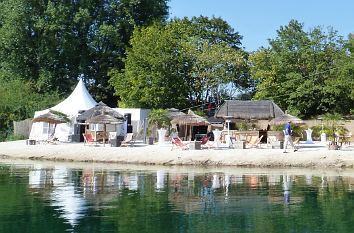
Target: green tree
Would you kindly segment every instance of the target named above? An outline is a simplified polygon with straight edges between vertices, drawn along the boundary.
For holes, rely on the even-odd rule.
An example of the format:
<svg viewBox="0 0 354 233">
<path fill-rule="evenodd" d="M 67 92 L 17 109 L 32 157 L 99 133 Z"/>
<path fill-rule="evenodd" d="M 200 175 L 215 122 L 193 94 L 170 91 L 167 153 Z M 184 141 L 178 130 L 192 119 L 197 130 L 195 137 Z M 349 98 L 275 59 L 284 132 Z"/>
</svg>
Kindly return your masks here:
<svg viewBox="0 0 354 233">
<path fill-rule="evenodd" d="M 59 95 L 55 92 L 40 95 L 35 92 L 32 87 L 31 83 L 14 79 L 16 80 L 10 80 L 1 84 L 0 89 L 0 141 L 5 140 L 8 136 L 12 134 L 13 125 L 12 122 L 22 120 L 28 118 L 33 117 L 35 111 L 40 109 L 44 109 L 59 101 Z"/>
<path fill-rule="evenodd" d="M 130 37 L 135 26 L 151 24 L 154 20 L 163 21 L 167 18 L 167 0 L 129 0 L 119 1 L 115 0 L 59 1 L 52 1 L 5 0 L 0 2 L 1 15 L 0 22 L 0 73 L 5 72 L 8 77 L 17 76 L 25 80 L 32 81 L 39 93 L 44 93 L 56 88 L 64 95 L 69 94 L 71 88 L 77 81 L 77 77 L 82 77 L 86 80 L 91 92 L 96 98 L 109 104 L 116 103 L 112 88 L 109 84 L 107 74 L 110 68 L 122 69 L 123 65 L 122 59 L 125 55 L 125 50 L 128 45 Z"/>
<path fill-rule="evenodd" d="M 210 96 L 218 100 L 235 96 L 238 90 L 242 90 L 251 86 L 251 83 L 248 78 L 248 71 L 247 54 L 240 50 L 236 50 L 225 43 L 213 44 L 208 43 L 206 40 L 202 40 L 198 43 L 191 43 L 188 47 L 188 54 L 194 54 L 194 61 L 191 65 L 191 69 L 189 72 L 189 81 L 191 89 L 190 99 L 197 104 L 200 104 L 207 101 Z"/>
<path fill-rule="evenodd" d="M 224 21 L 218 18 L 194 17 L 190 19 L 175 19 L 166 24 L 157 24 L 148 27 L 138 28 L 134 31 L 131 43 L 132 48 L 127 51 L 124 73 L 114 69 L 110 74 L 111 82 L 121 100 L 120 105 L 150 108 L 167 108 L 174 107 L 183 108 L 199 104 L 213 94 L 217 96 L 220 94 L 221 85 L 226 85 L 230 83 L 243 87 L 249 84 L 245 78 L 248 71 L 246 54 L 239 47 L 241 37 Z"/>
<path fill-rule="evenodd" d="M 39 104 L 36 109 L 29 110 L 28 100 L 20 98 L 17 106 L 0 101 L 1 126 L 1 130 L 7 132 L 11 130 L 11 120 L 18 120 L 33 116 L 33 112 L 47 106 L 53 106 L 58 96 L 65 97 L 70 94 L 79 77 L 84 79 L 95 99 L 100 100 L 111 106 L 117 104 L 117 97 L 113 96 L 113 89 L 108 82 L 108 70 L 112 68 L 119 70 L 123 67 L 123 59 L 134 27 L 142 25 L 148 25 L 155 21 L 164 21 L 168 13 L 167 0 L 125 0 L 121 1 L 115 0 L 59 1 L 50 0 L 46 1 L 23 0 L 0 0 L 0 79 L 2 83 L 9 82 L 9 89 L 0 94 L 13 99 L 17 98 L 17 92 L 21 90 L 17 84 L 25 85 L 23 93 L 29 94 L 29 99 L 40 103 L 46 100 L 48 104 Z M 52 99 L 51 93 L 55 93 Z"/>
<path fill-rule="evenodd" d="M 255 99 L 273 99 L 281 108 L 299 116 L 305 117 L 309 117 L 322 114 L 330 111 L 334 112 L 347 113 L 348 109 L 343 106 L 352 103 L 352 97 L 348 94 L 352 91 L 348 87 L 348 82 L 352 83 L 353 76 L 346 76 L 348 69 L 344 68 L 349 64 L 346 60 L 353 55 L 347 53 L 345 47 L 345 42 L 336 32 L 331 29 L 326 34 L 321 28 L 317 27 L 306 33 L 303 29 L 303 25 L 297 21 L 293 20 L 286 26 L 282 27 L 277 31 L 278 35 L 275 39 L 270 40 L 270 48 L 262 48 L 250 56 L 251 65 L 251 74 L 257 83 Z"/>
</svg>

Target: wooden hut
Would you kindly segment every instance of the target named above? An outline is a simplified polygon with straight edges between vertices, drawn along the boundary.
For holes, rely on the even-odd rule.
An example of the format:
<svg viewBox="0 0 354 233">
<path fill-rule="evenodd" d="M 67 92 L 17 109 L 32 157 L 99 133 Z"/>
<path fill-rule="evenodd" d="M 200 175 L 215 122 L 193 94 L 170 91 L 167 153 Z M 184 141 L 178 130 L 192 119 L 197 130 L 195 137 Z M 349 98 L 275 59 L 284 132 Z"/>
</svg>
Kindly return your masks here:
<svg viewBox="0 0 354 233">
<path fill-rule="evenodd" d="M 273 101 L 267 100 L 252 101 L 252 100 L 247 101 L 237 100 L 226 100 L 215 113 L 215 117 L 220 117 L 231 121 L 230 125 L 230 129 L 233 134 L 242 132 L 247 131 L 247 135 L 263 135 L 264 137 L 263 141 L 266 140 L 266 131 L 269 125 L 269 121 L 277 117 L 283 116 L 284 112 Z"/>
</svg>

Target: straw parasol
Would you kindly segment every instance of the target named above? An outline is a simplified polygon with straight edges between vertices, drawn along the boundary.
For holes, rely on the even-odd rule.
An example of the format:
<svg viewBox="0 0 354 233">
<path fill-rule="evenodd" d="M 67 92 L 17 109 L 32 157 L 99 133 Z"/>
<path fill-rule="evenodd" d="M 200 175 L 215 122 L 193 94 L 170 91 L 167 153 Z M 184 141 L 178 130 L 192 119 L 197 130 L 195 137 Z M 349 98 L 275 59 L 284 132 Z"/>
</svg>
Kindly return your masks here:
<svg viewBox="0 0 354 233">
<path fill-rule="evenodd" d="M 208 125 L 209 123 L 207 119 L 194 113 L 192 110 L 188 110 L 188 113 L 186 114 L 179 114 L 174 117 L 171 122 L 172 123 L 174 124 L 185 125 L 187 129 L 187 127 L 190 126 L 190 131 L 191 133 L 191 128 L 194 126 Z M 187 136 L 187 131 L 185 133 L 186 135 L 184 136 Z"/>
<path fill-rule="evenodd" d="M 67 122 L 68 120 L 63 116 L 58 115 L 52 112 L 48 112 L 48 113 L 43 114 L 36 117 L 32 120 L 33 123 L 38 122 L 45 122 L 51 124 L 58 124 Z"/>
<path fill-rule="evenodd" d="M 33 123 L 40 122 L 45 122 L 49 124 L 49 127 L 50 125 L 50 124 L 54 124 L 54 128 L 52 134 L 53 135 L 54 135 L 57 123 L 58 124 L 69 122 L 69 120 L 65 114 L 51 110 L 50 111 L 44 114 L 40 115 L 36 117 L 32 120 Z M 48 129 L 48 140 L 50 136 L 50 134 Z"/>
<path fill-rule="evenodd" d="M 86 122 L 94 124 L 119 124 L 123 123 L 124 120 L 123 119 L 119 119 L 112 116 L 104 113 L 104 114 L 97 115 L 92 117 L 88 119 L 87 120 Z"/>
<path fill-rule="evenodd" d="M 77 120 L 80 121 L 85 121 L 95 116 L 100 115 L 109 115 L 115 118 L 120 119 L 124 119 L 124 116 L 119 113 L 102 102 L 99 102 L 96 106 L 92 108 L 87 110 L 77 117 Z"/>
<path fill-rule="evenodd" d="M 167 113 L 167 117 L 171 119 L 173 119 L 177 117 L 177 116 L 186 115 L 186 114 L 175 108 L 171 108 L 166 111 L 168 111 Z"/>
<path fill-rule="evenodd" d="M 104 126 L 104 135 L 106 135 L 106 125 L 109 124 L 121 124 L 124 122 L 124 118 L 122 117 L 117 118 L 109 114 L 111 113 L 107 112 L 104 112 L 104 110 L 100 111 L 97 111 L 92 114 L 93 116 L 87 119 L 86 121 L 87 123 L 98 124 L 103 124 Z M 103 143 L 105 146 L 105 137 L 103 137 Z"/>
<path fill-rule="evenodd" d="M 124 116 L 108 106 L 101 101 L 92 108 L 85 111 L 80 115 L 77 117 L 77 121 L 85 121 L 86 123 L 99 124 L 103 124 L 104 126 L 104 134 L 106 134 L 106 125 L 109 124 L 120 124 L 124 122 Z M 103 140 L 105 144 L 105 136 Z"/>
<path fill-rule="evenodd" d="M 286 113 L 273 119 L 269 122 L 269 124 L 274 125 L 284 124 L 290 121 L 291 123 L 296 124 L 304 124 L 305 122 L 301 119 L 297 117 L 293 116 L 289 114 Z"/>
</svg>

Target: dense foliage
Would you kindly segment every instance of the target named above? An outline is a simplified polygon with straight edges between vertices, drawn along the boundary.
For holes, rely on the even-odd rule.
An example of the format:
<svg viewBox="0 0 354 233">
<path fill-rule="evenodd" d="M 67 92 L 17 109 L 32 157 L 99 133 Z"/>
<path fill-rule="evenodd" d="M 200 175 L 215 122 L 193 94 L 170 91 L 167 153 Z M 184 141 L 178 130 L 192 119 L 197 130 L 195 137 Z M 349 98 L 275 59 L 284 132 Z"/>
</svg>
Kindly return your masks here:
<svg viewBox="0 0 354 233">
<path fill-rule="evenodd" d="M 166 24 L 157 24 L 148 27 L 136 28 L 131 41 L 131 48 L 127 53 L 124 73 L 114 69 L 111 74 L 112 78 L 112 84 L 115 88 L 116 94 L 120 96 L 122 105 L 149 108 L 163 108 L 174 107 L 181 108 L 193 106 L 203 103 L 210 97 L 220 99 L 226 93 L 227 85 L 238 88 L 249 87 L 247 72 L 247 54 L 239 48 L 241 36 L 230 27 L 226 22 L 219 18 L 209 18 L 200 16 L 189 19 L 175 19 Z"/>
<path fill-rule="evenodd" d="M 41 109 L 44 109 L 59 101 L 59 95 L 55 92 L 48 94 L 37 94 L 33 89 L 31 83 L 25 82 L 16 79 L 3 82 L 0 86 L 0 142 L 12 134 L 13 121 L 17 121 L 25 119 L 33 116 L 34 111 Z"/>
<path fill-rule="evenodd" d="M 119 103 L 120 107 L 168 108 L 172 107 L 180 109 L 203 105 L 210 100 L 219 104 L 223 99 L 238 98 L 272 99 L 284 110 L 300 117 L 307 118 L 327 113 L 354 114 L 354 38 L 350 35 L 347 41 L 330 28 L 326 33 L 321 27 L 315 27 L 308 32 L 304 31 L 304 25 L 295 20 L 290 21 L 288 25 L 279 27 L 276 38 L 269 40 L 269 47 L 260 49 L 250 54 L 244 51 L 241 44 L 242 36 L 221 18 L 203 16 L 166 21 L 168 14 L 168 0 L 96 0 L 76 1 L 0 0 L 0 81 L 2 85 L 0 95 L 0 134 L 2 140 L 11 130 L 11 120 L 20 120 L 33 116 L 34 111 L 52 106 L 70 94 L 79 77 L 83 79 L 96 100 L 114 106 Z"/>
<path fill-rule="evenodd" d="M 10 77 L 15 75 L 23 79 L 33 81 L 38 91 L 44 93 L 55 88 L 65 95 L 76 82 L 78 77 L 83 77 L 89 85 L 90 91 L 96 98 L 108 104 L 115 103 L 112 88 L 108 83 L 107 73 L 110 68 L 115 68 L 119 69 L 123 67 L 122 60 L 132 32 L 135 26 L 149 24 L 156 20 L 164 20 L 167 15 L 167 0 L 144 0 L 140 1 L 130 0 L 121 1 L 115 0 L 61 1 L 51 1 L 6 0 L 0 2 L 1 15 L 0 20 L 0 59 L 1 63 L 0 72 Z"/>
<path fill-rule="evenodd" d="M 0 82 L 4 83 L 10 80 L 17 80 L 30 89 L 30 99 L 40 102 L 44 97 L 58 93 L 63 98 L 69 95 L 76 84 L 79 77 L 84 79 L 91 93 L 96 100 L 102 101 L 109 105 L 114 106 L 118 100 L 113 94 L 113 88 L 109 85 L 107 74 L 109 69 L 113 68 L 120 69 L 124 67 L 122 61 L 133 30 L 135 26 L 152 24 L 155 20 L 164 22 L 168 13 L 167 0 L 107 0 L 61 1 L 47 0 L 43 1 L 33 0 L 0 0 Z M 34 111 L 42 108 L 34 108 L 28 111 L 28 106 L 21 102 L 15 107 L 22 109 L 20 113 L 9 108 L 1 108 L 1 115 L 0 126 L 8 127 L 8 122 L 15 118 L 20 119 L 33 116 Z M 16 94 L 12 88 L 7 91 L 13 91 L 11 98 L 14 98 Z M 1 98 L 0 106 L 6 105 Z M 55 102 L 49 103 L 52 107 Z M 40 103 L 38 106 L 43 107 Z"/>
<path fill-rule="evenodd" d="M 293 20 L 287 26 L 283 26 L 277 31 L 278 35 L 275 39 L 270 40 L 270 48 L 259 50 L 250 56 L 250 60 L 252 64 L 251 72 L 252 78 L 256 79 L 258 83 L 255 99 L 273 99 L 283 110 L 287 110 L 296 115 L 306 118 L 330 112 L 338 112 L 344 114 L 348 114 L 354 107 L 354 98 L 353 94 L 354 80 L 354 72 L 353 53 L 347 49 L 353 50 L 352 44 L 348 43 L 344 40 L 334 31 L 330 29 L 328 33 L 323 32 L 321 28 L 317 27 L 308 32 L 303 31 L 303 24 Z"/>
</svg>

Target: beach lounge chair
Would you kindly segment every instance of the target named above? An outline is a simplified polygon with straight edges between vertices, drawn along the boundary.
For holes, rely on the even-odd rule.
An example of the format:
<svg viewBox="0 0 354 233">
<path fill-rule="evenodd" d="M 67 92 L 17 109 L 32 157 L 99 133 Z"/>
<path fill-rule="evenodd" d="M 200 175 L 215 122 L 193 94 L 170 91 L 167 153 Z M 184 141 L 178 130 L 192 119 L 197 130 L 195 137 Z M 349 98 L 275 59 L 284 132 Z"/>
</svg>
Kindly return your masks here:
<svg viewBox="0 0 354 233">
<path fill-rule="evenodd" d="M 134 142 L 133 137 L 134 139 L 133 134 L 134 133 L 127 133 L 126 138 L 121 142 L 121 146 L 132 146 Z"/>
<path fill-rule="evenodd" d="M 45 141 L 46 144 L 50 144 L 57 145 L 59 141 L 58 138 L 53 135 L 46 140 Z"/>
<path fill-rule="evenodd" d="M 84 133 L 83 135 L 84 141 L 84 145 L 89 144 L 96 144 L 96 140 L 95 142 L 93 135 L 90 133 Z"/>
<path fill-rule="evenodd" d="M 259 136 L 261 137 L 255 136 L 251 136 L 249 142 L 248 140 L 247 144 L 249 148 L 255 147 L 257 147 L 255 148 L 260 147 L 260 143 L 262 138 L 263 138 L 263 135 Z"/>
<path fill-rule="evenodd" d="M 271 136 L 267 136 L 267 147 L 273 148 L 272 147 L 272 145 L 278 141 L 276 136 L 270 135 Z"/>
<path fill-rule="evenodd" d="M 206 148 L 208 149 L 212 147 L 213 147 L 214 143 L 214 141 L 210 141 L 208 136 L 206 135 L 202 137 L 201 142 L 201 146 L 202 148 Z"/>
<path fill-rule="evenodd" d="M 183 150 L 188 150 L 189 148 L 187 144 L 183 143 L 184 142 L 180 139 L 182 138 L 177 137 L 173 137 L 172 139 L 171 137 L 172 146 L 171 150 L 173 150 L 174 146 Z"/>
</svg>

